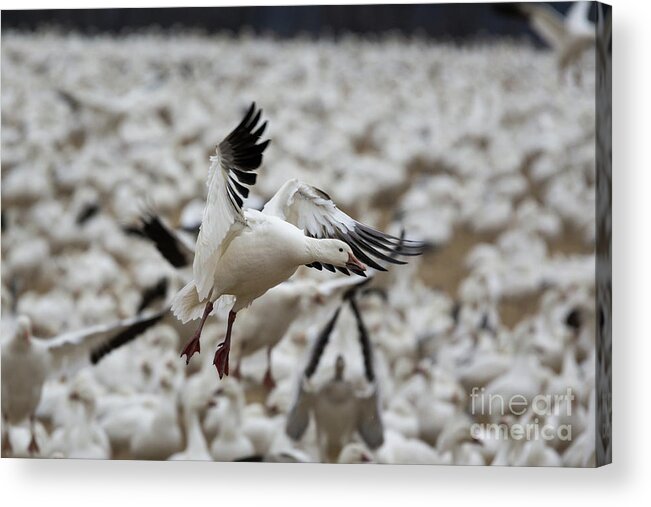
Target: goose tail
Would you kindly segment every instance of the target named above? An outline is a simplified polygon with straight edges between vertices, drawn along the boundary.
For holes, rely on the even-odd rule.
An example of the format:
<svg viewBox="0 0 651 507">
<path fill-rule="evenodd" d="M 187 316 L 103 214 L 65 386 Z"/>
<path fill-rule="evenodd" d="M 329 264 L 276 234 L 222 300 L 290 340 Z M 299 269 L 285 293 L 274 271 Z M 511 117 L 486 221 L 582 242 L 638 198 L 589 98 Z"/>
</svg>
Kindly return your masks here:
<svg viewBox="0 0 651 507">
<path fill-rule="evenodd" d="M 201 299 L 194 280 L 184 286 L 174 297 L 172 301 L 171 308 L 172 312 L 177 319 L 184 323 L 201 318 L 208 298 Z M 235 296 L 229 295 L 222 295 L 213 301 L 214 305 L 214 309 L 210 314 L 213 315 L 231 308 L 235 302 Z"/>
<path fill-rule="evenodd" d="M 202 315 L 204 308 L 204 303 L 200 300 L 198 292 L 194 281 L 191 281 L 182 288 L 174 297 L 172 301 L 171 309 L 174 315 L 184 323 L 194 320 L 199 319 Z"/>
</svg>

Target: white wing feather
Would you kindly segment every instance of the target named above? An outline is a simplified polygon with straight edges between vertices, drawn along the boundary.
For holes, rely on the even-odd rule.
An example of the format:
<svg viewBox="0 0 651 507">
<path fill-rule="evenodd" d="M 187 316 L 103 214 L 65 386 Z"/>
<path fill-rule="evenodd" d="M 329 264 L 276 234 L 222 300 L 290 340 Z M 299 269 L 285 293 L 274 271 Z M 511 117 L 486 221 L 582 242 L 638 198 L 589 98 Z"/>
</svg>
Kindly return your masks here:
<svg viewBox="0 0 651 507">
<path fill-rule="evenodd" d="M 360 260 L 375 269 L 383 271 L 387 270 L 375 259 L 396 264 L 405 264 L 396 257 L 403 255 L 420 255 L 425 245 L 421 243 L 394 237 L 376 230 L 358 222 L 340 210 L 325 192 L 292 178 L 284 184 L 261 211 L 266 214 L 276 216 L 302 229 L 307 236 L 318 238 L 335 238 L 346 242 Z M 335 270 L 332 266 L 323 265 L 328 269 Z M 312 267 L 321 268 L 321 264 Z M 342 268 L 336 268 L 346 273 Z"/>
<path fill-rule="evenodd" d="M 565 25 L 565 20 L 560 13 L 550 6 L 533 3 L 524 3 L 521 8 L 529 17 L 531 24 L 534 29 L 547 44 L 553 48 L 558 48 L 563 44 L 567 36 L 567 29 Z"/>
<path fill-rule="evenodd" d="M 208 295 L 213 285 L 216 266 L 221 254 L 221 244 L 233 226 L 237 223 L 243 225 L 245 220 L 241 210 L 237 210 L 230 203 L 228 192 L 227 171 L 223 168 L 218 149 L 217 154 L 210 159 L 211 163 L 207 185 L 208 189 L 207 201 L 204 209 L 202 221 L 196 245 L 193 266 L 193 275 L 200 300 L 204 300 Z"/>
<path fill-rule="evenodd" d="M 102 324 L 89 327 L 76 331 L 69 332 L 50 339 L 34 338 L 34 342 L 47 349 L 50 355 L 54 371 L 75 370 L 90 363 L 94 363 L 110 351 L 132 341 L 159 322 L 167 311 L 167 309 L 155 312 L 151 312 L 108 324 Z"/>
</svg>

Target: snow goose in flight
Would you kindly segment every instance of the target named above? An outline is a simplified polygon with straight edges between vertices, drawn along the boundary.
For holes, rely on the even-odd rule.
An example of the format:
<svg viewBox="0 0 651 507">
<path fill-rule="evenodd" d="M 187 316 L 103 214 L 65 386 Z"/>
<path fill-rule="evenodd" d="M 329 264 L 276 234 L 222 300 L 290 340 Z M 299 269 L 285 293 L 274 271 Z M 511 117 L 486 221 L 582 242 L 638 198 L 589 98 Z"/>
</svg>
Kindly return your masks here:
<svg viewBox="0 0 651 507">
<path fill-rule="evenodd" d="M 78 331 L 69 332 L 50 339 L 41 339 L 32 336 L 31 322 L 27 316 L 19 316 L 15 322 L 15 329 L 2 340 L 2 354 L 1 358 L 2 374 L 2 413 L 3 423 L 18 424 L 29 417 L 33 431 L 34 423 L 34 413 L 40 401 L 43 385 L 50 376 L 62 371 L 72 371 L 86 364 L 95 364 L 113 350 L 129 342 L 160 321 L 165 312 L 158 312 L 103 325 L 92 326 Z M 29 449 L 32 454 L 38 452 L 36 441 L 33 437 Z M 10 451 L 6 447 L 9 442 L 3 441 L 3 451 Z"/>
<path fill-rule="evenodd" d="M 514 6 L 510 4 L 503 4 L 498 7 L 502 12 L 519 15 L 526 18 L 535 32 L 556 52 L 559 71 L 562 75 L 568 67 L 578 60 L 585 51 L 594 45 L 596 36 L 594 24 L 588 18 L 591 2 L 585 1 L 579 1 L 572 4 L 565 17 L 551 6 L 539 3 L 518 3 Z"/>
<path fill-rule="evenodd" d="M 187 362 L 195 352 L 199 352 L 201 331 L 216 302 L 223 307 L 231 305 L 225 339 L 217 348 L 213 362 L 221 378 L 227 374 L 232 327 L 238 312 L 273 287 L 286 280 L 302 265 L 364 276 L 365 264 L 377 270 L 385 270 L 380 261 L 402 264 L 396 255 L 419 255 L 423 249 L 422 244 L 384 234 L 356 221 L 341 211 L 325 192 L 294 179 L 287 181 L 261 211 L 243 208 L 243 203 L 256 179 L 255 170 L 261 165 L 263 152 L 270 141 L 258 142 L 266 127 L 266 122 L 258 126 L 262 112 L 252 104 L 240 124 L 219 144 L 211 161 L 207 183 L 208 193 L 199 234 L 197 239 L 193 264 L 193 280 L 177 293 L 172 303 L 173 313 L 183 322 L 201 318 L 199 327 L 182 352 Z"/>
<path fill-rule="evenodd" d="M 374 279 L 370 276 L 361 280 L 342 277 L 322 282 L 318 282 L 312 279 L 300 280 L 287 280 L 272 288 L 259 298 L 239 320 L 238 332 L 234 334 L 231 348 L 236 355 L 236 366 L 233 373 L 237 379 L 241 374 L 240 366 L 243 357 L 249 356 L 263 348 L 267 348 L 267 367 L 263 379 L 264 386 L 271 390 L 275 385 L 271 370 L 271 352 L 284 336 L 301 311 L 307 309 L 311 302 L 323 304 Z M 189 244 L 182 231 L 175 231 L 160 217 L 150 210 L 141 216 L 137 225 L 125 228 L 126 232 L 149 240 L 156 248 L 164 259 L 180 273 L 187 280 L 186 268 L 192 265 L 194 246 Z M 144 310 L 153 301 L 166 297 L 168 286 L 168 279 L 164 276 L 155 284 L 144 291 L 138 311 Z"/>
</svg>

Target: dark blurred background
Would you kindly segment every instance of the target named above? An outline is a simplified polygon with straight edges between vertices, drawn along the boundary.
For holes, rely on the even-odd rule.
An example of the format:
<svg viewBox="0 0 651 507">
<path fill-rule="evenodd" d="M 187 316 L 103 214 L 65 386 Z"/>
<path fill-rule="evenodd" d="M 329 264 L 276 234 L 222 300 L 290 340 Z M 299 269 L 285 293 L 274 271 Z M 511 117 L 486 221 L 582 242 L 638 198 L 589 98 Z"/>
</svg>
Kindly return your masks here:
<svg viewBox="0 0 651 507">
<path fill-rule="evenodd" d="M 208 32 L 227 31 L 239 32 L 242 28 L 248 28 L 259 34 L 272 34 L 279 37 L 291 37 L 303 34 L 317 36 L 326 34 L 335 35 L 352 32 L 366 35 L 391 31 L 407 34 L 419 34 L 438 39 L 452 39 L 481 37 L 486 35 L 515 36 L 527 35 L 537 40 L 523 20 L 506 16 L 497 9 L 498 3 L 466 4 L 450 4 L 393 5 L 295 6 L 156 8 L 29 10 L 2 11 L 2 29 L 16 29 L 32 30 L 49 26 L 89 33 L 130 31 L 146 27 L 203 29 Z M 553 7 L 564 14 L 572 2 L 554 2 Z"/>
</svg>

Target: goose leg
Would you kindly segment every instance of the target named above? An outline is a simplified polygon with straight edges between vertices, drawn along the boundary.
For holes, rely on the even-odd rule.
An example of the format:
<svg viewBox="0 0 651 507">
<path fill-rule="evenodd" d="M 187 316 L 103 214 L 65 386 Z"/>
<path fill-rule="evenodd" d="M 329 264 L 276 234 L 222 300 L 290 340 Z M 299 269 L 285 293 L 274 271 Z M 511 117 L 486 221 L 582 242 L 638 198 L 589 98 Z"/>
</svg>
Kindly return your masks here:
<svg viewBox="0 0 651 507">
<path fill-rule="evenodd" d="M 9 425 L 8 420 L 3 413 L 2 430 L 2 435 L 1 454 L 3 457 L 7 457 L 13 454 L 13 447 L 12 449 L 9 433 Z"/>
<path fill-rule="evenodd" d="M 198 328 L 192 337 L 188 342 L 182 351 L 181 356 L 186 355 L 186 366 L 189 362 L 194 353 L 200 353 L 200 339 L 202 330 L 206 320 L 209 315 L 213 309 L 213 303 L 209 300 L 206 305 Z"/>
<path fill-rule="evenodd" d="M 223 342 L 218 345 L 217 350 L 215 354 L 213 363 L 217 368 L 220 379 L 229 374 L 229 361 L 228 363 L 231 341 L 231 337 L 232 327 L 236 317 L 236 312 L 231 310 L 228 316 L 228 320 L 226 336 Z"/>
<path fill-rule="evenodd" d="M 273 378 L 271 370 L 271 358 L 272 348 L 268 346 L 267 351 L 267 366 L 263 380 L 263 384 L 266 389 L 271 390 L 275 388 L 276 384 Z"/>
<path fill-rule="evenodd" d="M 30 429 L 31 437 L 30 442 L 28 447 L 28 451 L 30 455 L 35 455 L 39 453 L 40 449 L 37 443 L 35 436 L 35 430 L 34 426 L 35 420 L 33 414 L 30 418 Z"/>
</svg>

